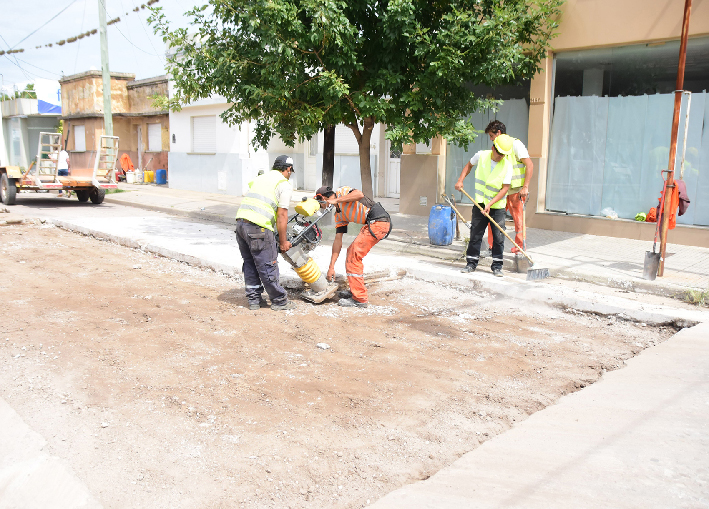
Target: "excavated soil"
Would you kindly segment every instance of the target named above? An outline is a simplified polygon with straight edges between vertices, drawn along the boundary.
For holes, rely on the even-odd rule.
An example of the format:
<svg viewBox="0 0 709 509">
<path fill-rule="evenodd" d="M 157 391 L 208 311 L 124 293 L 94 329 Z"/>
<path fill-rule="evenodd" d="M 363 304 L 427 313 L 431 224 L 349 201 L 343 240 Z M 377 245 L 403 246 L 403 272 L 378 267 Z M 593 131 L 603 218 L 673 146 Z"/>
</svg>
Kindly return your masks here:
<svg viewBox="0 0 709 509">
<path fill-rule="evenodd" d="M 472 449 L 567 394 L 599 380 L 604 371 L 622 367 L 626 359 L 674 334 L 674 330 L 545 307 L 518 309 L 514 301 L 407 278 L 371 286 L 369 309 L 340 308 L 332 302 L 317 306 L 300 301 L 295 311 L 247 310 L 241 280 L 41 224 L 2 226 L 0 241 L 4 319 L 0 327 L 0 394 L 48 443 L 46 452 L 64 458 L 105 507 L 188 508 L 236 507 L 359 508 L 404 484 L 424 479 Z"/>
</svg>

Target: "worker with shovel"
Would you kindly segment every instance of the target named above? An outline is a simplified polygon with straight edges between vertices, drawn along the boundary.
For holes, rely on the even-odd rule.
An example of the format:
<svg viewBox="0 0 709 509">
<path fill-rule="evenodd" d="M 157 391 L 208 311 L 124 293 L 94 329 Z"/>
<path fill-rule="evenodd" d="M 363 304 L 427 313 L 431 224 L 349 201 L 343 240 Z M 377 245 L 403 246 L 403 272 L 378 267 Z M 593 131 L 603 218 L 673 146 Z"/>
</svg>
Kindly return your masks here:
<svg viewBox="0 0 709 509">
<path fill-rule="evenodd" d="M 461 191 L 464 186 L 464 180 L 471 171 L 473 166 L 477 165 L 474 175 L 475 183 L 475 192 L 474 199 L 484 211 L 473 207 L 470 238 L 466 254 L 466 266 L 461 272 L 472 272 L 476 270 L 479 261 L 481 243 L 486 229 L 490 224 L 490 218 L 503 228 L 505 223 L 506 197 L 511 185 L 514 170 L 511 158 L 505 157 L 513 152 L 513 139 L 505 133 L 495 137 L 492 150 L 478 151 L 464 167 L 455 185 L 456 190 Z M 502 277 L 503 256 L 504 248 L 504 236 L 500 229 L 494 227 L 493 231 L 492 262 L 491 269 L 494 276 Z"/>
</svg>

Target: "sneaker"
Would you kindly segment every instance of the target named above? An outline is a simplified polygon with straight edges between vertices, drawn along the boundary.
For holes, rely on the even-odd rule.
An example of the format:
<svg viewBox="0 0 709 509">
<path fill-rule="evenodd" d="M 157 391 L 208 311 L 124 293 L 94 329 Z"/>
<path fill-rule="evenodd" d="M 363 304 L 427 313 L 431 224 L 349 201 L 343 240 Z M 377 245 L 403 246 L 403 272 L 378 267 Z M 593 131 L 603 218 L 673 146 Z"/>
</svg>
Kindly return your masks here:
<svg viewBox="0 0 709 509">
<path fill-rule="evenodd" d="M 286 303 L 282 304 L 273 304 L 271 305 L 271 309 L 277 311 L 284 310 L 288 310 L 296 308 L 296 304 L 292 301 L 287 301 Z"/>
<path fill-rule="evenodd" d="M 476 265 L 475 265 L 468 263 L 465 268 L 464 268 L 460 271 L 463 273 L 470 273 L 475 271 L 476 269 Z"/>
<path fill-rule="evenodd" d="M 492 269 L 492 274 L 497 277 L 503 277 L 502 270 L 500 269 Z"/>
<path fill-rule="evenodd" d="M 342 298 L 338 301 L 338 305 L 344 307 L 357 307 L 364 308 L 368 307 L 368 302 L 360 302 L 356 301 L 352 298 Z"/>
<path fill-rule="evenodd" d="M 347 289 L 346 290 L 342 290 L 338 292 L 338 296 L 343 299 L 352 299 L 353 297 L 351 290 Z"/>
</svg>

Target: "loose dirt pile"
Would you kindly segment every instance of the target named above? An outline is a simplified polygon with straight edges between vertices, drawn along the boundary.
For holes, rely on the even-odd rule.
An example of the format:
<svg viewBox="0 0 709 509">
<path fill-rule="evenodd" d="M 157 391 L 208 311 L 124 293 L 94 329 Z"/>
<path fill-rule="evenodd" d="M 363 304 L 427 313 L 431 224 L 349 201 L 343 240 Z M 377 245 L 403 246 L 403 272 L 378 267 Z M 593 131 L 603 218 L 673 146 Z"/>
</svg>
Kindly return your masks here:
<svg viewBox="0 0 709 509">
<path fill-rule="evenodd" d="M 548 308 L 516 309 L 514 301 L 409 279 L 384 283 L 372 288 L 369 309 L 340 308 L 333 303 L 316 306 L 301 301 L 293 312 L 248 311 L 240 280 L 47 226 L 25 225 L 1 228 L 3 319 L 0 329 L 0 393 L 48 443 L 48 453 L 64 458 L 105 507 L 361 507 L 403 484 L 422 479 L 564 395 L 597 381 L 604 371 L 620 368 L 628 357 L 671 336 L 673 330 Z"/>
</svg>

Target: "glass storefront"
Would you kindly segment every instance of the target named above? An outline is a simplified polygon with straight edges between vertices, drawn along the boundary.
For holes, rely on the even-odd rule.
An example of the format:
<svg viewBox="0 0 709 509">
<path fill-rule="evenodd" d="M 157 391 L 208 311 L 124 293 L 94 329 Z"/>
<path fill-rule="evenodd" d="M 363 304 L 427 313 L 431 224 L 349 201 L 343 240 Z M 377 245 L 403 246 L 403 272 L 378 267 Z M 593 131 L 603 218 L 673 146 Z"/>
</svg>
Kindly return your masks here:
<svg viewBox="0 0 709 509">
<path fill-rule="evenodd" d="M 600 216 L 612 210 L 621 218 L 631 219 L 657 205 L 662 185 L 661 171 L 668 165 L 679 41 L 560 53 L 555 56 L 554 103 L 545 208 L 550 211 Z M 676 178 L 680 178 L 680 162 L 684 140 L 686 109 L 691 104 L 688 124 L 685 167 L 683 176 L 691 204 L 686 214 L 678 219 L 679 224 L 709 225 L 709 101 L 705 90 L 709 87 L 709 37 L 689 40 L 684 87 L 693 94 L 684 96 L 680 118 L 677 158 L 675 164 Z"/>
</svg>

